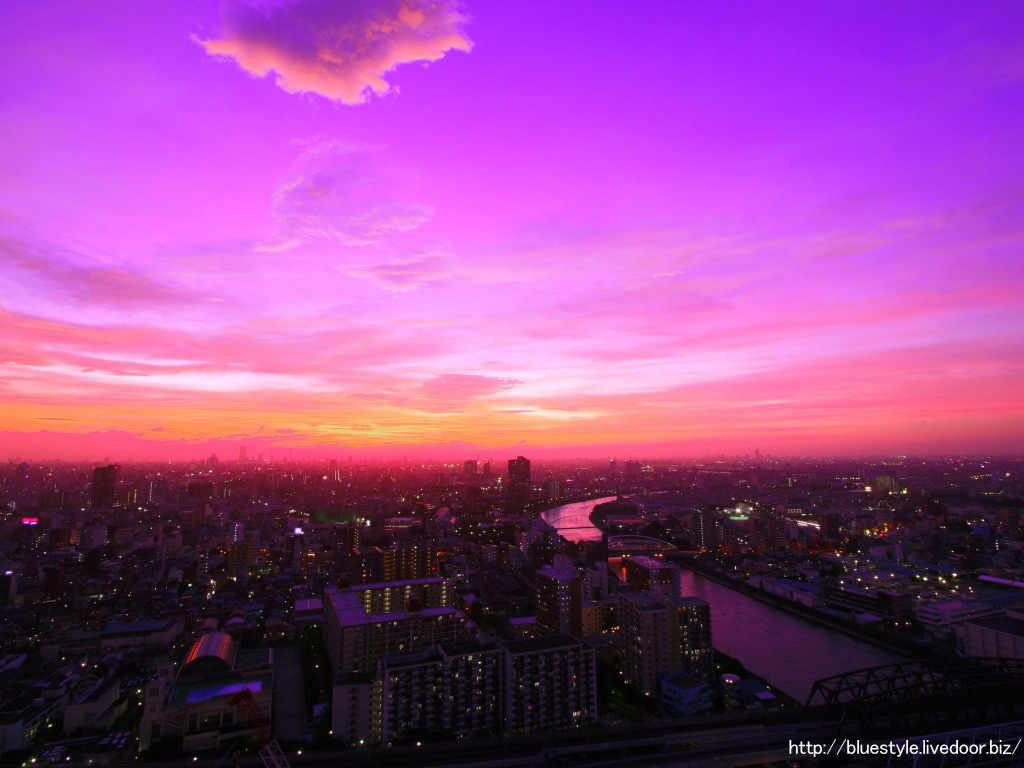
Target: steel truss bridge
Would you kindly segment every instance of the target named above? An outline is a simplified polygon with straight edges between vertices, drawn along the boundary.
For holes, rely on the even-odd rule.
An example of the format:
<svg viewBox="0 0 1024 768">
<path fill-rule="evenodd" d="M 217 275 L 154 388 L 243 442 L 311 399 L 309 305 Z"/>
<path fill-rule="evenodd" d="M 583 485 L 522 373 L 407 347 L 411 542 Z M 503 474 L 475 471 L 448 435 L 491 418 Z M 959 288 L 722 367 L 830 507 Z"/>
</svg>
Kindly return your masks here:
<svg viewBox="0 0 1024 768">
<path fill-rule="evenodd" d="M 562 516 L 558 518 L 559 524 L 556 529 L 560 531 L 567 530 L 590 529 L 596 527 L 592 523 L 588 515 L 583 514 L 579 515 L 574 515 Z"/>
<path fill-rule="evenodd" d="M 623 534 L 607 536 L 609 554 L 628 554 L 672 552 L 678 551 L 678 547 L 668 542 L 656 538 L 634 534 Z"/>
<path fill-rule="evenodd" d="M 981 657 L 948 657 L 904 662 L 863 669 L 819 680 L 813 686 L 805 709 L 825 719 L 830 715 L 866 734 L 900 733 L 904 734 L 921 733 L 923 728 L 946 732 L 951 725 L 966 726 L 1000 723 L 1019 720 L 1024 711 L 1024 660 Z"/>
</svg>

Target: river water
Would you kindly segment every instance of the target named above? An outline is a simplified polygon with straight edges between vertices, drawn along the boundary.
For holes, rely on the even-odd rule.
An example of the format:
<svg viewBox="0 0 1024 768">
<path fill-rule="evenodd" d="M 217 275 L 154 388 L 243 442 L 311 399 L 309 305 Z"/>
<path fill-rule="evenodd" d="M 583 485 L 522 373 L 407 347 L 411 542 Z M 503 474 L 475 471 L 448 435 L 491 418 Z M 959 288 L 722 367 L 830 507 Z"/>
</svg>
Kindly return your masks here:
<svg viewBox="0 0 1024 768">
<path fill-rule="evenodd" d="M 717 583 L 684 568 L 681 573 L 681 595 L 701 597 L 711 605 L 713 643 L 716 648 L 737 659 L 751 671 L 794 698 L 805 702 L 815 680 L 866 667 L 901 661 L 902 657 L 837 631 L 794 616 Z M 577 502 L 545 511 L 541 516 L 568 539 L 576 541 L 601 539 L 601 533 L 595 526 L 583 526 L 582 521 L 596 505 L 615 498 L 609 497 L 586 502 Z"/>
</svg>

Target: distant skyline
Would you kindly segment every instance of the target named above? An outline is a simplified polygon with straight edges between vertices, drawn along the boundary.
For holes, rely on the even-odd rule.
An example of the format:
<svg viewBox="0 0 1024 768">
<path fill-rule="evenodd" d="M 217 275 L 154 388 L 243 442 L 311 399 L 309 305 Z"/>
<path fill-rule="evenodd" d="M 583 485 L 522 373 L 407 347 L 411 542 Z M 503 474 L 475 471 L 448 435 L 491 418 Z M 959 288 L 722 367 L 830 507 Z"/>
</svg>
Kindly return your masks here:
<svg viewBox="0 0 1024 768">
<path fill-rule="evenodd" d="M 124 461 L 260 454 L 307 458 L 638 457 L 752 453 L 784 455 L 1015 454 L 1024 448 L 1024 6 L 1017 2 L 820 3 L 504 3 L 398 0 L 72 2 L 11 0 L 0 10 L 0 456 Z"/>
</svg>

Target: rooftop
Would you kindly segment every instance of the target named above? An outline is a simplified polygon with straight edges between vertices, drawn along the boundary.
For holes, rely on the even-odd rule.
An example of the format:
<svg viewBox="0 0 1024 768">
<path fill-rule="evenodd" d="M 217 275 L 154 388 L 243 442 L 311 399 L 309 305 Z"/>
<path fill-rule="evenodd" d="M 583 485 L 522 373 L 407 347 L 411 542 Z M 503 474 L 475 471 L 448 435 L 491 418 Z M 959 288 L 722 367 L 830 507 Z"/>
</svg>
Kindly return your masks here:
<svg viewBox="0 0 1024 768">
<path fill-rule="evenodd" d="M 1007 616 L 999 616 L 970 620 L 967 624 L 979 626 L 1007 634 L 1024 637 L 1024 619 L 1020 619 Z"/>
<path fill-rule="evenodd" d="M 518 654 L 538 652 L 563 648 L 570 648 L 581 647 L 585 649 L 590 647 L 576 638 L 569 635 L 561 634 L 525 639 L 503 641 L 502 645 L 511 653 Z"/>
<path fill-rule="evenodd" d="M 394 621 L 399 621 L 419 618 L 460 614 L 456 609 L 446 606 L 425 609 L 412 613 L 405 611 L 399 611 L 381 614 L 368 614 L 359 597 L 353 592 L 348 590 L 338 591 L 331 590 L 326 593 L 331 606 L 342 626 L 353 626 Z"/>
<path fill-rule="evenodd" d="M 175 704 L 204 702 L 217 697 L 233 695 L 249 689 L 253 694 L 270 690 L 272 683 L 272 676 L 269 672 L 262 675 L 242 679 L 237 677 L 227 676 L 215 679 L 205 679 L 200 682 L 191 683 L 180 683 L 175 686 L 171 699 Z"/>
<path fill-rule="evenodd" d="M 173 626 L 174 620 L 156 620 L 154 621 L 147 621 L 109 624 L 101 630 L 101 636 L 106 637 L 116 635 L 148 634 L 150 633 L 168 630 Z"/>
</svg>

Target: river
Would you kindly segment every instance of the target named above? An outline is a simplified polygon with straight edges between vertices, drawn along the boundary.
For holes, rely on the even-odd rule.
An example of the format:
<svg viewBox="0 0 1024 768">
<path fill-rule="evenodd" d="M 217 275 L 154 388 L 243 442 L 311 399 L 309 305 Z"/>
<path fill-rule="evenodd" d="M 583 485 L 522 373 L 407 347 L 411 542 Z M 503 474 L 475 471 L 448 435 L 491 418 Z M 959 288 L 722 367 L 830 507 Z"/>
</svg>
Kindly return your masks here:
<svg viewBox="0 0 1024 768">
<path fill-rule="evenodd" d="M 701 597 L 711 605 L 713 645 L 719 650 L 737 659 L 751 671 L 794 698 L 805 702 L 815 680 L 866 667 L 901 661 L 902 657 L 842 633 L 789 614 L 683 568 L 681 572 L 681 595 Z M 545 511 L 541 516 L 568 539 L 575 541 L 600 540 L 601 532 L 595 527 L 581 525 L 595 505 L 616 498 L 608 497 L 590 501 L 573 503 Z"/>
<path fill-rule="evenodd" d="M 615 500 L 617 496 L 608 496 L 587 501 L 570 503 L 547 510 L 542 513 L 541 517 L 567 539 L 574 542 L 587 541 L 600 541 L 603 535 L 601 531 L 589 522 L 589 516 L 596 505 Z"/>
</svg>

